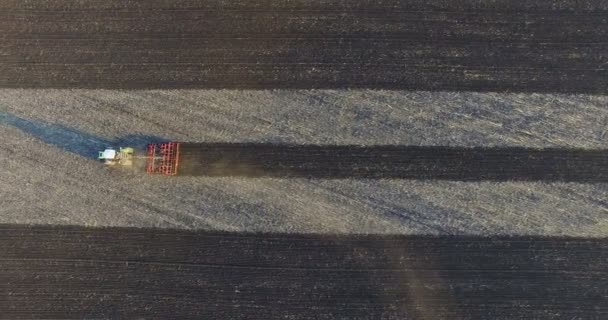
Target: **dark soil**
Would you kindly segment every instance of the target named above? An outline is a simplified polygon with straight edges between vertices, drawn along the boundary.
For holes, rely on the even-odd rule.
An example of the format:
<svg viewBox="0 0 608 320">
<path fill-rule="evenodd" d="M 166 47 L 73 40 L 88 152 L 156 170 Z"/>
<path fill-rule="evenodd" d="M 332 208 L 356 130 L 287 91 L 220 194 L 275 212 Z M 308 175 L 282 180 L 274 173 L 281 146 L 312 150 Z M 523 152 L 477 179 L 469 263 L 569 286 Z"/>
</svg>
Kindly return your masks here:
<svg viewBox="0 0 608 320">
<path fill-rule="evenodd" d="M 270 319 L 507 319 L 604 318 L 608 316 L 608 304 L 606 300 L 608 243 L 605 239 L 521 237 L 495 238 L 469 237 L 284 235 L 193 232 L 147 229 L 91 229 L 72 227 L 40 227 L 2 226 L 0 230 L 0 248 L 3 253 L 0 259 L 0 317 L 8 319 L 33 318 L 76 319 L 89 318 Z"/>
<path fill-rule="evenodd" d="M 256 144 L 232 144 L 220 143 L 213 144 L 181 143 L 178 161 L 178 175 L 267 177 L 350 178 L 398 178 L 427 180 L 432 179 L 466 181 L 494 180 L 499 181 L 547 181 L 608 182 L 608 152 L 603 150 L 547 149 L 517 148 L 472 148 L 403 146 L 396 145 L 362 146 Z"/>
<path fill-rule="evenodd" d="M 396 89 L 607 93 L 608 85 L 607 57 L 608 11 L 605 1 L 591 0 L 573 2 L 553 0 L 531 1 L 419 1 L 415 0 L 363 1 L 228 1 L 150 1 L 143 4 L 139 1 L 33 2 L 1 1 L 0 8 L 0 87 L 168 88 L 376 88 Z"/>
</svg>

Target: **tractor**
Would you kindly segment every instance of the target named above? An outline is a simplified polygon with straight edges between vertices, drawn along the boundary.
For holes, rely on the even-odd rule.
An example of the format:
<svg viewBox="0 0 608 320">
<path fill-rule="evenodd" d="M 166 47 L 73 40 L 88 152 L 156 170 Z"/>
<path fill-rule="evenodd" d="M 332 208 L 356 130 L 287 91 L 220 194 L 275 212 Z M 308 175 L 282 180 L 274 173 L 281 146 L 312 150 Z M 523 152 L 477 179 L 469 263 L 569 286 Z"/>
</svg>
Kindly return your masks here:
<svg viewBox="0 0 608 320">
<path fill-rule="evenodd" d="M 99 154 L 98 159 L 104 161 L 105 164 L 113 166 L 114 165 L 131 166 L 133 163 L 134 153 L 134 149 L 130 147 L 122 148 L 122 147 L 117 150 L 111 147 L 107 147 L 104 151 L 100 151 Z"/>
</svg>

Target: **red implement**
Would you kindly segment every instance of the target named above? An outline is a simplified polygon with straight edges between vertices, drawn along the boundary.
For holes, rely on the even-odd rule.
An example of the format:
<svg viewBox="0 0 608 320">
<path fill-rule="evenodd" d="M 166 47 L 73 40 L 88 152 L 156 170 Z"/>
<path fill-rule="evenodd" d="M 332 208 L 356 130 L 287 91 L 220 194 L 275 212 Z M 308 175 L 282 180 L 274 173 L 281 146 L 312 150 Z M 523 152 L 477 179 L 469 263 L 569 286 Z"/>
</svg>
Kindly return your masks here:
<svg viewBox="0 0 608 320">
<path fill-rule="evenodd" d="M 180 142 L 167 142 L 169 143 L 152 144 L 148 144 L 147 149 L 147 161 L 146 170 L 148 174 L 152 174 L 171 175 L 169 176 L 177 175 L 178 169 L 179 154 Z"/>
</svg>

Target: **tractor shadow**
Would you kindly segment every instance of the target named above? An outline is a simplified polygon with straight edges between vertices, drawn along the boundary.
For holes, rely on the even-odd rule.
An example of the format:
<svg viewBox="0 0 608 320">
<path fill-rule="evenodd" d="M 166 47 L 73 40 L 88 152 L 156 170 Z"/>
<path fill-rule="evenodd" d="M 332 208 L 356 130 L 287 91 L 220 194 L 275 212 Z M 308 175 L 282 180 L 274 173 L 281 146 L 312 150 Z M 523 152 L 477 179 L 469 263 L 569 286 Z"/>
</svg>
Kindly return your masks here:
<svg viewBox="0 0 608 320">
<path fill-rule="evenodd" d="M 150 143 L 159 143 L 171 141 L 171 139 L 152 135 L 138 134 L 131 134 L 119 137 L 115 139 L 110 139 L 59 124 L 36 120 L 25 119 L 5 112 L 0 112 L 0 125 L 6 125 L 14 127 L 46 143 L 54 146 L 68 152 L 90 159 L 97 159 L 98 153 L 108 147 L 132 147 L 139 151 L 145 150 L 146 145 Z"/>
</svg>

